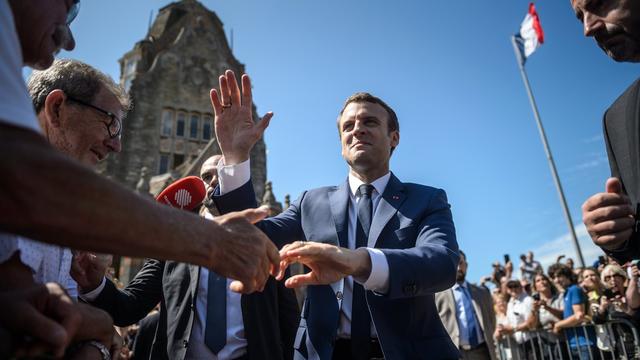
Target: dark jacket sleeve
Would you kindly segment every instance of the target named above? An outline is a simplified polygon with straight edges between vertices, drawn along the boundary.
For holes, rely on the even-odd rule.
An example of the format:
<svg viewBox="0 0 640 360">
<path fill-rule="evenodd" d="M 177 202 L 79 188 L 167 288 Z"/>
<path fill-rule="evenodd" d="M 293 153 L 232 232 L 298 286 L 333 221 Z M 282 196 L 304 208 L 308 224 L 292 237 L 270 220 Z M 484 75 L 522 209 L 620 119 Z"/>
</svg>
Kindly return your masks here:
<svg viewBox="0 0 640 360">
<path fill-rule="evenodd" d="M 636 220 L 634 230 L 631 237 L 623 247 L 617 250 L 613 251 L 602 248 L 603 251 L 609 256 L 613 258 L 620 263 L 623 264 L 631 260 L 640 258 L 640 246 L 639 223 L 637 219 Z M 612 148 L 607 127 L 607 118 L 609 111 L 604 115 L 603 126 L 603 130 L 608 158 L 611 172 L 611 176 L 620 179 L 623 187 L 623 191 L 627 194 L 625 185 L 622 181 L 618 163 Z M 640 203 L 636 210 L 637 215 L 640 209 Z"/>
<path fill-rule="evenodd" d="M 415 247 L 403 249 L 381 249 L 387 259 L 389 267 L 389 288 L 386 296 L 390 298 L 404 298 L 436 293 L 449 288 L 455 283 L 455 279 L 459 257 L 454 225 L 446 194 L 443 190 L 437 189 L 427 200 L 429 204 L 427 210 L 417 222 Z"/>
<path fill-rule="evenodd" d="M 304 233 L 302 229 L 300 212 L 301 204 L 307 192 L 304 192 L 297 200 L 292 203 L 290 207 L 277 216 L 268 218 L 256 224 L 274 243 L 278 248 L 297 240 L 306 240 Z M 257 206 L 255 194 L 251 180 L 239 188 L 224 195 L 220 195 L 217 188 L 213 199 L 219 211 L 223 214 L 235 211 L 239 211 Z"/>
<path fill-rule="evenodd" d="M 278 281 L 277 285 L 278 307 L 278 312 L 283 355 L 285 360 L 292 360 L 294 353 L 294 342 L 300 318 L 300 312 L 294 290 L 284 287 L 284 281 Z"/>
<path fill-rule="evenodd" d="M 152 260 L 148 260 L 130 283 L 122 290 L 117 289 L 111 281 L 107 281 L 104 289 L 94 301 L 89 303 L 104 310 L 111 315 L 116 326 L 129 326 L 141 320 L 158 304 L 161 299 L 162 289 L 162 281 L 164 266 L 164 261 Z"/>
</svg>

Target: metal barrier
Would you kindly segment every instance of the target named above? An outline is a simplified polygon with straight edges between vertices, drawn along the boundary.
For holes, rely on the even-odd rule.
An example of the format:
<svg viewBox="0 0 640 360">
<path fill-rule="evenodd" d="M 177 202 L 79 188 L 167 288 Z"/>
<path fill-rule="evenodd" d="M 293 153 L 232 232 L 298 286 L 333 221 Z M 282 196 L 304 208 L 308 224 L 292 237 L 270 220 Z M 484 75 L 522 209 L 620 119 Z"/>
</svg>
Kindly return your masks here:
<svg viewBox="0 0 640 360">
<path fill-rule="evenodd" d="M 594 360 L 617 359 L 640 359 L 640 339 L 638 331 L 631 321 L 624 319 L 617 319 L 601 324 L 587 324 L 567 329 L 559 336 L 545 330 L 541 330 L 522 332 L 520 338 L 521 342 L 517 342 L 513 336 L 507 336 L 497 341 L 496 349 L 499 360 L 519 360 L 523 359 L 530 360 L 567 359 Z"/>
</svg>

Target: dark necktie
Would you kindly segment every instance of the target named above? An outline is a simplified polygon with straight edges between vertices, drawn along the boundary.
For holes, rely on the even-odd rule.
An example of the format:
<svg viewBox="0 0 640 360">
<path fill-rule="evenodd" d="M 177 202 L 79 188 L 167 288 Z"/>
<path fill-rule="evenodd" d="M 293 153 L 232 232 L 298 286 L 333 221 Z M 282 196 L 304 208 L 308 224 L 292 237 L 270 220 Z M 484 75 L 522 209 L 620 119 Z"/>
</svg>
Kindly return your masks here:
<svg viewBox="0 0 640 360">
<path fill-rule="evenodd" d="M 352 352 L 354 358 L 369 358 L 370 346 L 370 316 L 366 301 L 365 292 L 363 286 L 354 281 L 353 284 L 353 295 L 351 323 L 351 330 Z M 357 189 L 360 195 L 360 199 L 357 205 L 357 214 L 356 239 L 355 248 L 366 247 L 372 218 L 372 201 L 371 197 L 373 190 L 373 186 L 369 184 L 363 184 Z"/>
<path fill-rule="evenodd" d="M 225 345 L 226 343 L 226 279 L 212 271 L 209 271 L 208 280 L 207 309 L 204 341 L 207 347 L 216 355 Z"/>
</svg>

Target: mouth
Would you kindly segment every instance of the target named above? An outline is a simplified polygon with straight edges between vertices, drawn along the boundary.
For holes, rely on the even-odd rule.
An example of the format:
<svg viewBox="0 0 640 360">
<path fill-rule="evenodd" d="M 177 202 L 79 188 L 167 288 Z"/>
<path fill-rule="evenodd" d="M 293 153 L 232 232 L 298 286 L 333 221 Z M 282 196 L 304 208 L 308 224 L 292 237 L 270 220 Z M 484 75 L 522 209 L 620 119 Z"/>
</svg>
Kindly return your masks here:
<svg viewBox="0 0 640 360">
<path fill-rule="evenodd" d="M 107 154 L 105 153 L 103 153 L 95 149 L 90 149 L 90 151 L 96 158 L 98 162 L 103 161 L 107 156 Z"/>
<path fill-rule="evenodd" d="M 370 146 L 371 144 L 367 142 L 360 141 L 353 143 L 351 146 L 351 148 L 359 148 L 367 146 Z"/>
</svg>

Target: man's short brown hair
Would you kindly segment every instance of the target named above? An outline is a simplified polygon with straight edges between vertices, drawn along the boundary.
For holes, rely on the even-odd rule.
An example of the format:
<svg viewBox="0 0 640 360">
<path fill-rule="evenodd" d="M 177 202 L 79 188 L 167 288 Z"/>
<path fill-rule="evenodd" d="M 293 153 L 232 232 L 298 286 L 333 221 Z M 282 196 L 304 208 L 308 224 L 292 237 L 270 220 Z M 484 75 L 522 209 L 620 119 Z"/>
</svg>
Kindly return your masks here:
<svg viewBox="0 0 640 360">
<path fill-rule="evenodd" d="M 45 70 L 33 72 L 28 81 L 28 88 L 36 113 L 41 111 L 45 103 L 47 96 L 54 90 L 58 89 L 63 91 L 67 95 L 77 99 L 88 103 L 92 103 L 99 92 L 101 88 L 103 88 L 114 95 L 121 104 L 123 112 L 127 112 L 130 108 L 130 100 L 126 92 L 107 75 L 87 64 L 77 60 L 67 59 L 60 59 L 54 61 L 53 65 Z"/>
<path fill-rule="evenodd" d="M 347 98 L 340 112 L 339 117 L 343 116 L 343 112 L 350 103 L 358 103 L 367 102 L 377 104 L 383 107 L 386 111 L 388 115 L 388 119 L 387 123 L 388 127 L 388 132 L 397 131 L 399 132 L 399 122 L 396 114 L 394 110 L 381 99 L 366 92 L 357 92 Z"/>
</svg>

